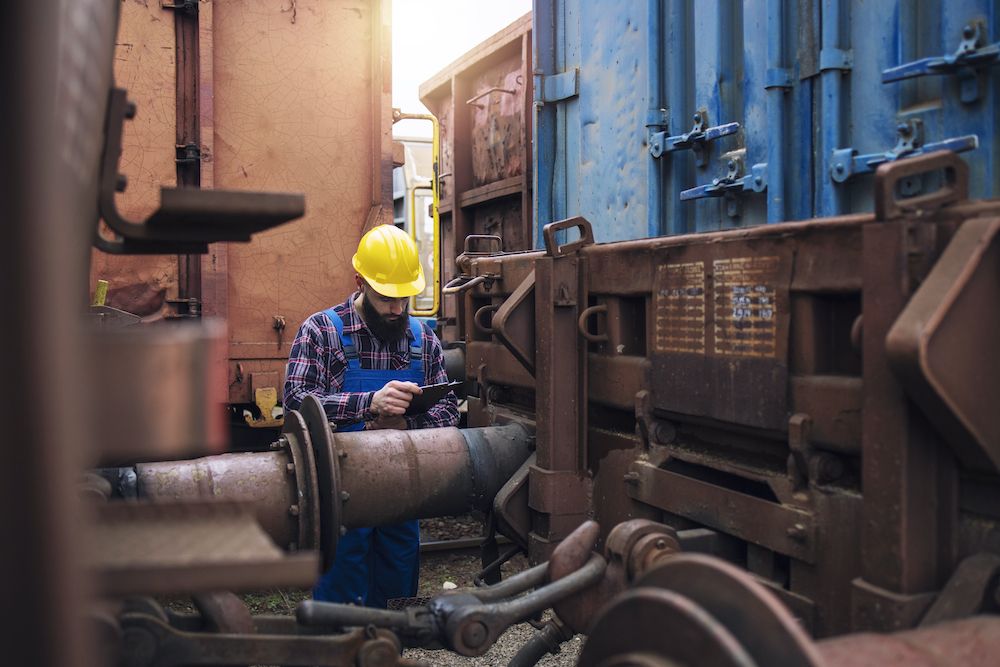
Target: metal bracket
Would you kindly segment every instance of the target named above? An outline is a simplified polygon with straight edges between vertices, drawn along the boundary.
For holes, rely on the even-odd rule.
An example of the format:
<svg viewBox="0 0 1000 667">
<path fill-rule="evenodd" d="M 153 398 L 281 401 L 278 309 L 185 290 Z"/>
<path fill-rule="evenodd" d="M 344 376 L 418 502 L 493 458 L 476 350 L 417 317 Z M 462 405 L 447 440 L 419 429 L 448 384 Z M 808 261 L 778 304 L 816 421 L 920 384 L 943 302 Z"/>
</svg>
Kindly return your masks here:
<svg viewBox="0 0 1000 667">
<path fill-rule="evenodd" d="M 830 170 L 830 175 L 833 181 L 839 183 L 845 182 L 855 175 L 872 172 L 881 164 L 894 161 L 904 157 L 911 157 L 943 150 L 959 153 L 978 148 L 979 142 L 977 134 L 951 138 L 928 144 L 923 144 L 923 127 L 921 119 L 912 119 L 901 123 L 897 127 L 897 143 L 891 150 L 881 153 L 874 153 L 858 155 L 856 150 L 852 148 L 840 149 L 833 151 Z M 908 195 L 916 194 L 920 188 L 920 184 L 916 183 L 901 194 Z"/>
<path fill-rule="evenodd" d="M 820 63 L 820 72 L 832 70 L 849 71 L 853 69 L 853 52 L 849 49 L 845 50 L 828 47 L 821 49 L 819 61 Z"/>
<path fill-rule="evenodd" d="M 170 3 L 161 1 L 160 5 L 162 10 L 177 10 L 192 15 L 198 15 L 198 0 L 181 0 L 183 1 Z"/>
<path fill-rule="evenodd" d="M 123 190 L 126 184 L 118 170 L 122 149 L 124 121 L 135 116 L 135 105 L 127 101 L 125 89 L 111 88 L 109 97 L 105 126 L 104 147 L 100 168 L 100 186 L 98 196 L 98 214 L 117 237 L 113 239 L 105 238 L 95 224 L 92 240 L 95 247 L 106 252 L 118 254 L 197 254 L 207 252 L 208 243 L 230 241 L 248 242 L 254 234 L 304 215 L 304 195 L 216 190 L 203 190 L 196 188 L 161 188 L 159 208 L 141 223 L 128 219 L 118 209 L 114 194 Z"/>
<path fill-rule="evenodd" d="M 960 98 L 963 103 L 972 103 L 979 99 L 980 94 L 979 77 L 976 68 L 993 66 L 1000 62 L 1000 42 L 984 46 L 986 35 L 986 27 L 982 21 L 971 21 L 963 27 L 961 43 L 953 54 L 936 57 L 925 58 L 884 70 L 882 74 L 882 83 L 888 83 L 916 77 L 935 75 L 956 74 L 960 77 Z"/>
<path fill-rule="evenodd" d="M 541 106 L 546 103 L 552 103 L 575 97 L 579 92 L 579 68 L 574 68 L 565 72 L 546 76 L 535 74 L 535 106 Z"/>
<path fill-rule="evenodd" d="M 725 197 L 727 201 L 727 216 L 736 217 L 740 214 L 737 196 L 746 191 L 761 192 L 765 191 L 767 187 L 767 163 L 758 163 L 753 165 L 749 174 L 743 175 L 744 168 L 742 159 L 738 157 L 731 157 L 727 163 L 727 176 L 713 179 L 711 183 L 695 187 L 681 192 L 679 197 L 682 201 L 715 197 Z"/>
<path fill-rule="evenodd" d="M 655 158 L 661 157 L 663 153 L 689 149 L 694 153 L 696 165 L 703 168 L 707 163 L 707 143 L 722 137 L 736 133 L 740 127 L 738 121 L 708 128 L 707 112 L 704 108 L 693 114 L 693 125 L 690 131 L 681 135 L 667 136 L 667 132 L 656 132 L 649 136 L 649 152 Z"/>
</svg>

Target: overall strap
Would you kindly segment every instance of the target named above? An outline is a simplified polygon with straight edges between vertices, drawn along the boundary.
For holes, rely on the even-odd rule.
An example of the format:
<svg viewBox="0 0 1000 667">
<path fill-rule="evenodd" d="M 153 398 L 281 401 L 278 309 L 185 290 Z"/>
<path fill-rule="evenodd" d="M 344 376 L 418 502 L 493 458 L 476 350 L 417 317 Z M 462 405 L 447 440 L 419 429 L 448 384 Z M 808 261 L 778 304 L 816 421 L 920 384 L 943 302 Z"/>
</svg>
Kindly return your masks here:
<svg viewBox="0 0 1000 667">
<path fill-rule="evenodd" d="M 410 345 L 410 369 L 423 372 L 423 326 L 420 320 L 411 315 L 409 318 L 409 323 L 410 329 L 413 335 L 413 340 Z"/>
<path fill-rule="evenodd" d="M 344 332 L 344 324 L 342 318 L 336 313 L 334 308 L 332 307 L 322 312 L 326 314 L 333 324 L 336 330 L 347 360 L 349 368 L 360 368 L 359 356 L 352 337 Z"/>
</svg>

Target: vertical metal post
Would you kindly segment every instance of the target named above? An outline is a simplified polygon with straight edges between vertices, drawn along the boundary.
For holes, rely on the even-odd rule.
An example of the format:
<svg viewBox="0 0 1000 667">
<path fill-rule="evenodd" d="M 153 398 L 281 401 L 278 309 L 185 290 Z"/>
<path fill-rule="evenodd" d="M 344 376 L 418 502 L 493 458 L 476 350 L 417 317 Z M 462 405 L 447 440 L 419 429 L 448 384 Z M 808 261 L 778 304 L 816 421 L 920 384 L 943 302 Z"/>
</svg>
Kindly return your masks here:
<svg viewBox="0 0 1000 667">
<path fill-rule="evenodd" d="M 201 188 L 200 106 L 199 99 L 199 73 L 200 67 L 198 2 L 187 5 L 180 5 L 174 8 L 176 81 L 176 178 L 178 187 Z M 178 255 L 178 298 L 182 300 L 192 300 L 200 305 L 202 296 L 200 255 Z"/>
<path fill-rule="evenodd" d="M 89 418 L 93 394 L 82 385 L 91 358 L 82 325 L 87 302 L 89 238 L 95 220 L 101 131 L 110 81 L 117 3 L 64 0 L 60 2 L 4 3 L 0 9 L 0 57 L 13 65 L 0 74 L 0 139 L 11 157 L 0 164 L 5 238 L 0 247 L 0 281 L 6 287 L 4 305 L 9 314 L 2 332 L 4 355 L 0 394 L 4 405 L 15 406 L 21 428 L 11 429 L 4 441 L 6 464 L 0 468 L 0 512 L 5 539 L 0 552 L 0 611 L 4 620 L 0 632 L 4 664 L 79 667 L 96 663 L 89 640 L 95 629 L 86 626 L 83 550 L 86 515 L 74 490 L 83 461 L 95 455 Z"/>
<path fill-rule="evenodd" d="M 693 46 L 691 41 L 689 0 L 669 0 L 668 18 L 661 32 L 661 48 L 666 49 L 668 44 L 671 50 L 668 58 L 664 58 L 669 69 L 667 80 L 669 127 L 676 132 L 684 132 L 691 124 L 692 107 L 689 103 L 691 88 L 688 63 L 691 50 Z M 671 158 L 668 166 L 670 182 L 668 191 L 669 203 L 666 208 L 668 214 L 664 232 L 670 236 L 694 231 L 686 224 L 687 204 L 680 200 L 680 193 L 691 186 L 694 181 L 690 167 L 691 160 L 686 157 L 680 159 L 676 156 Z"/>
<path fill-rule="evenodd" d="M 647 139 L 654 133 L 663 131 L 665 118 L 663 51 L 665 47 L 663 36 L 663 0 L 647 0 L 647 18 L 646 22 L 647 40 L 647 111 L 645 125 L 647 132 Z M 664 163 L 669 157 L 662 155 L 656 158 L 648 154 L 647 159 L 649 166 L 648 174 L 647 237 L 661 236 L 664 225 L 663 217 Z"/>
<path fill-rule="evenodd" d="M 785 148 L 786 125 L 785 102 L 786 88 L 771 81 L 767 89 L 767 102 L 766 106 L 768 134 L 767 153 L 768 159 L 767 200 L 767 223 L 781 222 L 786 219 L 785 180 Z M 785 39 L 784 0 L 767 0 L 767 70 L 774 73 L 783 72 L 785 68 Z"/>
<path fill-rule="evenodd" d="M 886 335 L 910 296 L 911 275 L 908 266 L 909 250 L 915 250 L 907 222 L 878 222 L 865 226 L 863 238 L 863 323 L 862 346 L 863 371 L 862 440 L 863 519 L 861 533 L 863 596 L 855 598 L 855 629 L 884 630 L 912 625 L 925 607 L 921 594 L 936 590 L 948 573 L 954 506 L 949 500 L 950 491 L 949 471 L 955 467 L 932 429 L 911 406 L 888 364 L 885 348 Z"/>
<path fill-rule="evenodd" d="M 534 80 L 534 117 L 535 139 L 533 149 L 535 207 L 534 224 L 534 237 L 535 247 L 544 247 L 542 230 L 545 225 L 555 220 L 555 206 L 556 134 L 556 106 L 542 103 L 545 77 L 556 73 L 556 57 L 555 36 L 557 32 L 556 17 L 559 0 L 533 0 L 533 51 L 535 59 Z"/>
<path fill-rule="evenodd" d="M 816 214 L 820 216 L 840 215 L 846 211 L 846 194 L 843 187 L 831 180 L 832 156 L 834 150 L 843 146 L 845 114 L 843 99 L 843 72 L 838 69 L 827 69 L 821 72 L 820 87 L 820 112 L 819 151 L 820 168 L 818 173 L 816 186 L 818 197 Z M 844 48 L 841 27 L 841 0 L 822 0 L 821 11 L 821 49 L 830 52 Z"/>
</svg>

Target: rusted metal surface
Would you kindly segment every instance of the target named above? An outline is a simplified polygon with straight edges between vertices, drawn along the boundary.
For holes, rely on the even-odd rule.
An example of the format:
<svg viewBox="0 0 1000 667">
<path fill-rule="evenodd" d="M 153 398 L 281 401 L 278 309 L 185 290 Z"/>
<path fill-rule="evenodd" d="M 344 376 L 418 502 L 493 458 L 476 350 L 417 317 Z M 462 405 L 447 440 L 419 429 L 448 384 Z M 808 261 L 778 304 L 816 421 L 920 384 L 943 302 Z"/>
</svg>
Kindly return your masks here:
<svg viewBox="0 0 1000 667">
<path fill-rule="evenodd" d="M 262 527 L 282 547 L 299 542 L 299 516 L 307 513 L 308 508 L 301 505 L 294 481 L 299 478 L 290 474 L 286 466 L 293 461 L 284 451 L 246 455 L 242 454 L 226 454 L 187 461 L 140 464 L 136 466 L 137 490 L 141 497 L 159 501 L 178 501 L 194 498 L 220 498 L 235 499 L 256 506 Z"/>
<path fill-rule="evenodd" d="M 283 316 L 294 328 L 311 313 L 342 300 L 353 288 L 350 252 L 366 225 L 383 219 L 391 209 L 391 117 L 388 69 L 389 3 L 375 0 L 360 3 L 299 0 L 291 10 L 277 2 L 261 3 L 229 0 L 198 5 L 197 40 L 187 11 L 164 9 L 160 4 L 124 3 L 117 47 L 116 78 L 140 108 L 135 120 L 126 124 L 123 163 L 130 187 L 119 198 L 119 208 L 130 219 L 142 219 L 152 211 L 158 186 L 175 184 L 175 173 L 183 173 L 180 185 L 193 185 L 195 166 L 200 164 L 201 187 L 304 191 L 310 203 L 306 217 L 297 227 L 265 234 L 244 247 L 213 245 L 205 259 L 177 259 L 166 256 L 139 259 L 95 254 L 91 278 L 110 281 L 108 304 L 155 320 L 169 313 L 168 299 L 201 297 L 203 313 L 229 318 L 228 378 L 228 402 L 253 403 L 253 392 L 235 367 L 276 373 L 280 388 L 293 332 L 281 335 L 272 328 L 274 315 Z M 176 163 L 179 145 L 198 145 L 201 159 Z M 247 49 L 244 45 L 263 41 L 269 48 Z M 307 143 L 293 139 L 304 132 L 311 138 Z M 177 97 L 177 86 L 189 94 Z M 331 107 L 330 95 L 341 101 Z M 177 47 L 183 57 L 174 61 Z"/>
<path fill-rule="evenodd" d="M 420 86 L 420 99 L 439 120 L 441 129 L 441 162 L 438 176 L 440 185 L 442 241 L 442 285 L 458 274 L 453 259 L 460 253 L 464 239 L 471 234 L 498 234 L 504 238 L 504 251 L 525 250 L 533 247 L 531 188 L 533 92 L 531 17 L 527 14 L 467 53 Z M 460 339 L 461 301 L 446 295 L 441 321 L 445 340 Z"/>
<path fill-rule="evenodd" d="M 956 455 L 970 468 L 989 471 L 1000 470 L 1000 414 L 995 408 L 995 398 L 1000 395 L 1000 357 L 993 349 L 1000 323 L 994 304 L 1000 300 L 1000 289 L 996 277 L 1000 271 L 1000 221 L 994 217 L 968 221 L 959 229 L 935 266 L 888 333 L 887 349 L 893 368 L 902 378 L 907 392 L 924 410 L 937 429 L 945 434 Z"/>
<path fill-rule="evenodd" d="M 857 634 L 824 641 L 816 645 L 826 667 L 860 667 L 864 665 L 884 665 L 888 667 L 934 667 L 940 665 L 966 665 L 970 667 L 984 667 L 995 664 L 1000 651 L 1000 619 L 996 616 L 979 616 L 931 627 L 889 635 L 869 633 Z"/>
<path fill-rule="evenodd" d="M 149 329 L 137 326 L 118 330 L 101 330 L 91 334 L 99 363 L 91 374 L 96 386 L 101 386 L 101 396 L 93 410 L 103 428 L 98 460 L 107 465 L 207 454 L 224 450 L 228 441 L 223 405 L 225 395 L 222 387 L 225 339 L 225 328 L 219 322 L 186 323 Z M 123 378 L 142 383 L 146 390 L 138 393 L 133 384 Z"/>
<path fill-rule="evenodd" d="M 88 535 L 89 568 L 101 595 L 114 597 L 134 595 L 203 592 L 222 590 L 256 590 L 277 586 L 308 586 L 314 581 L 318 568 L 318 553 L 287 554 L 275 545 L 254 518 L 252 506 L 208 501 L 166 502 L 159 498 L 157 502 L 109 503 L 99 508 L 97 521 Z"/>
<path fill-rule="evenodd" d="M 320 549 L 326 566 L 331 563 L 341 529 L 390 524 L 412 519 L 456 515 L 472 510 L 489 511 L 499 490 L 526 461 L 532 444 L 529 432 L 519 424 L 464 430 L 446 428 L 405 431 L 380 430 L 333 434 L 318 401 L 312 398 L 303 403 L 303 412 L 290 411 L 282 437 L 272 445 L 274 451 L 226 454 L 199 459 L 140 464 L 135 467 L 138 497 L 163 502 L 200 498 L 235 500 L 255 509 L 262 529 L 283 549 Z"/>
<path fill-rule="evenodd" d="M 961 177 L 951 191 L 926 201 L 892 200 L 893 220 L 860 215 L 731 231 L 583 246 L 561 259 L 528 252 L 473 258 L 466 274 L 492 277 L 465 293 L 468 377 L 477 381 L 478 401 L 470 402 L 469 424 L 486 425 L 502 414 L 530 414 L 538 425 L 538 452 L 526 500 L 509 494 L 503 512 L 531 516 L 535 560 L 543 558 L 541 535 L 564 535 L 584 518 L 569 511 L 579 503 L 605 527 L 637 516 L 663 522 L 680 533 L 711 528 L 713 539 L 697 547 L 723 554 L 761 579 L 818 637 L 860 630 L 892 631 L 916 626 L 964 557 L 983 551 L 996 552 L 1000 516 L 994 507 L 1000 483 L 995 471 L 963 455 L 968 449 L 940 415 L 979 415 L 980 423 L 992 425 L 992 412 L 973 409 L 990 404 L 997 370 L 986 352 L 1000 329 L 986 311 L 996 287 L 991 235 L 998 202 L 960 202 Z M 909 310 L 951 334 L 933 357 L 915 354 L 894 362 L 890 329 L 915 333 L 903 314 Z M 534 339 L 534 374 L 529 373 L 504 339 L 506 322 L 533 273 L 534 318 L 506 337 L 523 346 Z M 933 371 L 951 384 L 934 398 L 940 410 L 929 408 L 909 374 L 926 385 Z M 893 164 L 906 177 L 940 168 L 940 158 Z M 471 314 L 487 305 L 494 310 L 490 328 L 474 328 Z M 945 303 L 972 305 L 961 316 Z M 573 320 L 559 330 L 560 317 L 573 309 Z M 883 196 L 900 197 L 896 188 L 882 188 Z M 578 267 L 559 274 L 558 262 Z M 962 247 L 960 260 L 946 252 Z"/>
</svg>

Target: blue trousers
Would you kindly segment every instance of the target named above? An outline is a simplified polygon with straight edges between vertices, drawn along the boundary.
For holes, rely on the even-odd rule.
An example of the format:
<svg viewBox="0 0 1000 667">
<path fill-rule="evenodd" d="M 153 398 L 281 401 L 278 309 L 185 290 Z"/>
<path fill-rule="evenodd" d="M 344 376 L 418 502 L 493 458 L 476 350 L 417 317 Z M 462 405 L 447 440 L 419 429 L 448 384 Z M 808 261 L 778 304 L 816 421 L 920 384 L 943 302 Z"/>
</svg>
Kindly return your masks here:
<svg viewBox="0 0 1000 667">
<path fill-rule="evenodd" d="M 350 530 L 339 539 L 333 566 L 323 574 L 313 589 L 314 600 L 356 604 L 371 607 L 386 608 L 388 599 L 416 596 L 419 568 L 419 528 L 417 520 L 400 524 L 375 528 L 360 528 Z"/>
</svg>

